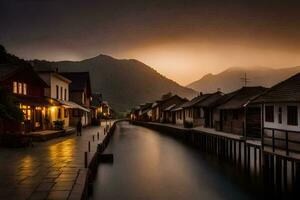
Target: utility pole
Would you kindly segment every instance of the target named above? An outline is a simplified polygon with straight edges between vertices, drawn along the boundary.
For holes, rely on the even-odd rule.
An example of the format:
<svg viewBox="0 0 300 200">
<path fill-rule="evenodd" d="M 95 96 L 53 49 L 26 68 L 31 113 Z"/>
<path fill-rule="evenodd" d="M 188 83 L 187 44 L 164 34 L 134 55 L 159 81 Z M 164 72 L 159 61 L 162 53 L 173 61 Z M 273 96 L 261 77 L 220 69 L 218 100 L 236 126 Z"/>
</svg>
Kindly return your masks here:
<svg viewBox="0 0 300 200">
<path fill-rule="evenodd" d="M 247 78 L 247 74 L 245 72 L 244 77 L 240 78 L 242 82 L 243 82 L 245 87 L 247 86 L 247 84 L 251 81 L 249 80 L 251 79 Z"/>
</svg>

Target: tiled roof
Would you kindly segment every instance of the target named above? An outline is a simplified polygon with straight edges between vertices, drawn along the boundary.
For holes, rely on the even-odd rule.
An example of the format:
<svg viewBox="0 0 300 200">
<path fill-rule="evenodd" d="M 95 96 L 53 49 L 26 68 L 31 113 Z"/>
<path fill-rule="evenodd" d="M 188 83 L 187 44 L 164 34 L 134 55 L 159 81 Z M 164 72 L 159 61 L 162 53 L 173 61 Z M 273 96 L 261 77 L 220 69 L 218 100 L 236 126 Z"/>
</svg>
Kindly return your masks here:
<svg viewBox="0 0 300 200">
<path fill-rule="evenodd" d="M 253 100 L 251 103 L 266 103 L 271 102 L 269 103 L 276 102 L 299 102 L 300 100 L 300 73 L 297 74 L 277 84 L 269 89 L 264 93 Z"/>
<path fill-rule="evenodd" d="M 238 109 L 243 107 L 247 105 L 248 103 L 259 95 L 260 95 L 268 89 L 260 86 L 257 87 L 243 87 L 240 89 L 229 94 L 224 96 L 225 100 L 223 98 L 223 102 L 217 107 L 220 109 Z"/>
<path fill-rule="evenodd" d="M 193 106 L 204 100 L 210 96 L 212 94 L 204 94 L 200 96 L 198 96 L 194 98 L 190 101 L 187 102 L 180 107 L 185 108 Z"/>
<path fill-rule="evenodd" d="M 220 100 L 224 95 L 224 94 L 220 92 L 217 92 L 213 93 L 209 95 L 207 95 L 209 96 L 198 103 L 195 104 L 195 106 L 204 107 L 212 107 L 217 105 L 218 100 Z"/>
<path fill-rule="evenodd" d="M 18 70 L 22 68 L 23 66 L 18 65 L 6 64 L 0 64 L 0 81 L 4 80 L 5 79 L 16 72 Z"/>
</svg>

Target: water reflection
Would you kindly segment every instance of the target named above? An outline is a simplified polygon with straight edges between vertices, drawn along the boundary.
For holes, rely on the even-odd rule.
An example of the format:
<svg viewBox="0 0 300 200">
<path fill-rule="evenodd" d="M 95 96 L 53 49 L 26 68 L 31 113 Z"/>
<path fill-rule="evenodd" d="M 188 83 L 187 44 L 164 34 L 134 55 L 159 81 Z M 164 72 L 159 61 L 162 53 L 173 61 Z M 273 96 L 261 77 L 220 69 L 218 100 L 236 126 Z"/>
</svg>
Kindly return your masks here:
<svg viewBox="0 0 300 200">
<path fill-rule="evenodd" d="M 130 125 L 124 122 L 118 125 L 114 136 L 106 152 L 114 153 L 114 161 L 113 165 L 101 164 L 98 169 L 98 173 L 94 185 L 94 193 L 92 198 L 97 199 L 250 199 L 254 197 L 253 191 L 245 182 L 247 183 L 242 175 L 229 164 L 221 162 L 212 157 L 204 156 L 198 150 L 191 148 L 184 144 L 174 139 L 145 128 Z"/>
</svg>

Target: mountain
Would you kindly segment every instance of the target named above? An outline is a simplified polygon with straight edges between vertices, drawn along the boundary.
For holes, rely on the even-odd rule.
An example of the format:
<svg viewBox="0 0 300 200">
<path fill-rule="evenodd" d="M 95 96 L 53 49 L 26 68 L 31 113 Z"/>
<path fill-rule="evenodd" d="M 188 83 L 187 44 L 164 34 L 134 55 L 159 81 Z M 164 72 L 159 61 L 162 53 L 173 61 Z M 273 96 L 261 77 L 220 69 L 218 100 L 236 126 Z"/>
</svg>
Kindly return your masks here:
<svg viewBox="0 0 300 200">
<path fill-rule="evenodd" d="M 153 69 L 143 63 L 133 59 L 117 59 L 104 55 L 98 55 L 100 56 L 80 61 L 68 61 L 52 62 L 36 60 L 31 61 L 35 68 L 44 69 L 50 68 L 52 69 L 57 68 L 61 72 L 76 72 L 89 71 L 91 79 L 92 91 L 102 93 L 105 100 L 109 101 L 113 108 L 120 112 L 126 111 L 134 106 L 139 104 L 156 100 L 160 98 L 164 94 L 170 92 L 180 95 L 180 96 L 190 98 L 197 94 L 194 90 L 181 86 L 175 82 L 163 76 Z"/>
<path fill-rule="evenodd" d="M 279 82 L 284 80 L 297 73 L 300 72 L 300 66 L 295 67 L 276 69 L 261 67 L 248 68 L 234 67 L 228 69 L 220 73 L 216 74 L 208 74 L 204 76 L 199 80 L 187 85 L 187 87 L 191 88 L 197 91 L 206 92 L 213 92 L 220 88 L 222 92 L 226 92 L 225 93 L 233 91 L 245 85 L 242 79 L 240 78 L 244 78 L 246 72 L 247 76 L 247 79 L 249 79 L 248 86 L 261 86 L 270 87 Z"/>
</svg>

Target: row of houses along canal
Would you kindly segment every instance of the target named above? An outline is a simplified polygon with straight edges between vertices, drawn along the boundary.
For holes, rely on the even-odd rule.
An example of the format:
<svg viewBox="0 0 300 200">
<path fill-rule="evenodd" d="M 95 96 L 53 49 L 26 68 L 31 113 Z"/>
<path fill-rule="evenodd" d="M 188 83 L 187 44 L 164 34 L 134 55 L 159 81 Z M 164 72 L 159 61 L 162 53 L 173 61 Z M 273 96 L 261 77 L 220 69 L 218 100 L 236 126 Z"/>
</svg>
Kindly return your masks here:
<svg viewBox="0 0 300 200">
<path fill-rule="evenodd" d="M 93 186 L 93 191 L 91 198 L 96 199 L 100 198 L 107 199 L 222 199 L 263 199 L 267 198 L 284 199 L 293 199 L 298 193 L 296 189 L 297 176 L 291 173 L 296 163 L 285 158 L 273 157 L 269 154 L 262 154 L 260 147 L 254 142 L 243 140 L 235 136 L 225 136 L 220 134 L 182 128 L 156 123 L 131 121 L 131 123 L 125 122 L 118 123 L 111 141 L 104 153 L 114 153 L 114 164 L 100 164 Z M 275 166 L 269 163 L 274 162 Z M 285 175 L 284 168 L 286 172 L 290 171 Z"/>
<path fill-rule="evenodd" d="M 208 94 L 201 94 L 190 101 L 175 95 L 160 99 L 152 103 L 148 103 L 142 104 L 132 110 L 131 115 L 131 119 L 134 124 L 142 125 L 159 131 L 169 133 L 189 142 L 198 149 L 215 156 L 220 160 L 224 160 L 229 161 L 243 173 L 255 177 L 263 188 L 262 197 L 266 194 L 279 198 L 283 198 L 294 197 L 299 186 L 300 172 L 300 117 L 299 107 L 300 95 L 299 91 L 300 79 L 300 72 L 270 88 L 256 87 L 243 87 L 237 90 L 227 94 L 219 92 Z"/>
</svg>

